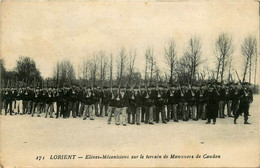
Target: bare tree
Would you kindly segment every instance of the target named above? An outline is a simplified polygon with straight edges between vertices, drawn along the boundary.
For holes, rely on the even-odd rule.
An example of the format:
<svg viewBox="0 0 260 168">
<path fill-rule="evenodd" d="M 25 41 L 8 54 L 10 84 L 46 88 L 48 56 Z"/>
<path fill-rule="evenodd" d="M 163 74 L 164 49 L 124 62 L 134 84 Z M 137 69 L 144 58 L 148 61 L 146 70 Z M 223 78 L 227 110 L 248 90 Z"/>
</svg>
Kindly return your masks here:
<svg viewBox="0 0 260 168">
<path fill-rule="evenodd" d="M 89 65 L 91 80 L 92 86 L 96 85 L 97 73 L 97 67 L 98 69 L 97 64 L 97 57 L 95 53 L 94 56 L 90 61 Z"/>
<path fill-rule="evenodd" d="M 82 73 L 82 77 L 85 84 L 87 85 L 89 81 L 90 76 L 91 78 L 90 65 L 91 64 L 90 60 L 86 59 L 90 57 L 86 57 L 83 61 L 83 64 L 81 69 Z"/>
<path fill-rule="evenodd" d="M 189 82 L 191 77 L 190 76 L 191 66 L 189 65 L 192 65 L 188 62 L 186 61 L 189 61 L 188 57 L 184 55 L 184 56 L 180 58 L 177 62 L 176 70 L 177 74 L 177 77 L 179 81 L 186 82 L 188 83 Z"/>
<path fill-rule="evenodd" d="M 146 50 L 145 57 L 145 73 L 144 77 L 145 79 L 144 78 L 146 85 L 148 81 L 148 69 L 149 59 L 149 55 L 148 55 Z"/>
<path fill-rule="evenodd" d="M 111 53 L 110 58 L 110 68 L 109 66 L 110 70 L 110 83 L 112 88 L 113 84 L 113 56 Z"/>
<path fill-rule="evenodd" d="M 70 62 L 66 62 L 68 63 L 67 66 L 67 72 L 68 70 L 67 74 L 68 72 L 68 77 L 70 84 L 71 84 L 74 79 L 75 81 L 75 72 L 73 67 L 71 63 Z"/>
<path fill-rule="evenodd" d="M 168 65 L 170 69 L 170 78 L 169 82 L 172 83 L 173 81 L 173 74 L 176 61 L 176 54 L 177 56 L 176 49 L 176 43 L 174 39 L 171 39 L 168 44 L 167 49 L 165 46 L 165 57 Z"/>
<path fill-rule="evenodd" d="M 232 56 L 229 57 L 228 66 L 228 81 L 229 83 L 232 79 L 232 75 L 231 71 L 232 67 Z"/>
<path fill-rule="evenodd" d="M 249 70 L 249 82 L 251 82 L 251 77 L 252 61 L 253 57 L 256 55 L 257 51 L 257 42 L 255 37 L 253 36 L 250 36 L 246 37 L 242 45 L 241 46 L 241 51 L 243 56 L 245 60 L 245 65 L 243 77 L 243 81 L 244 83 L 247 73 L 248 68 Z"/>
<path fill-rule="evenodd" d="M 215 43 L 215 48 L 214 52 L 216 57 L 217 57 L 218 62 L 217 69 L 217 80 L 221 68 L 221 81 L 222 83 L 224 79 L 224 75 L 226 64 L 227 66 L 228 61 L 227 61 L 229 57 L 233 52 L 234 51 L 232 39 L 231 35 L 229 35 L 225 33 L 221 33 L 218 37 Z"/>
<path fill-rule="evenodd" d="M 126 62 L 127 56 L 125 52 L 125 48 L 121 48 L 117 63 L 118 71 L 118 83 L 120 87 L 122 83 L 123 74 L 125 73 Z"/>
<path fill-rule="evenodd" d="M 147 66 L 146 64 L 147 68 L 146 66 L 146 76 L 147 74 L 146 80 L 148 79 L 148 75 L 147 71 L 149 70 L 150 74 L 150 78 L 148 82 L 148 83 L 151 82 L 152 82 L 153 78 L 153 74 L 155 70 L 155 64 L 156 64 L 153 53 L 153 49 L 151 48 L 147 48 L 146 51 L 145 55 L 147 63 L 146 61 Z"/>
<path fill-rule="evenodd" d="M 156 64 L 155 67 L 155 75 L 157 87 L 159 84 L 160 81 L 161 83 L 161 77 L 159 68 Z"/>
<path fill-rule="evenodd" d="M 68 60 L 63 60 L 65 61 L 58 62 L 55 68 L 54 69 L 54 74 L 53 79 L 57 80 L 56 81 L 56 84 L 60 85 L 60 84 L 64 85 L 66 83 L 71 85 L 75 80 L 76 79 L 75 77 L 75 73 L 74 68 L 70 61 Z"/>
<path fill-rule="evenodd" d="M 222 60 L 220 56 L 218 55 L 216 55 L 217 61 L 217 67 L 216 80 L 218 80 L 220 72 L 220 69 L 222 64 Z"/>
<path fill-rule="evenodd" d="M 256 93 L 256 81 L 257 67 L 258 55 L 258 51 L 256 47 L 255 59 L 255 63 L 254 67 L 255 65 L 254 79 L 254 90 Z"/>
<path fill-rule="evenodd" d="M 129 58 L 130 56 L 129 61 L 129 83 L 131 86 L 132 82 L 132 77 L 134 72 L 134 68 L 136 56 L 136 50 L 132 51 L 130 51 L 129 54 Z"/>
<path fill-rule="evenodd" d="M 180 61 L 180 65 L 181 65 L 185 67 L 181 69 L 188 71 L 189 77 L 189 81 L 195 80 L 196 78 L 196 74 L 198 71 L 199 65 L 203 62 L 201 59 L 201 44 L 200 39 L 196 38 L 192 38 L 189 40 L 189 44 L 187 50 L 184 54 L 183 59 L 182 57 Z"/>
<path fill-rule="evenodd" d="M 56 85 L 59 86 L 60 84 L 60 71 L 61 67 L 60 69 L 60 63 L 58 62 L 57 61 L 56 68 L 54 68 L 54 73 L 56 73 L 54 77 L 54 79 L 56 75 Z"/>
<path fill-rule="evenodd" d="M 68 82 L 67 79 L 68 81 L 67 76 L 67 70 L 65 61 L 63 61 L 60 63 L 60 67 L 61 71 L 60 69 L 61 73 L 60 77 L 61 76 L 62 85 L 63 84 L 64 84 Z"/>
<path fill-rule="evenodd" d="M 102 51 L 100 51 L 98 57 L 99 64 L 100 70 L 100 81 L 101 87 L 103 87 L 105 78 L 106 77 L 107 61 L 108 61 L 106 57 L 105 56 L 104 52 Z"/>
</svg>

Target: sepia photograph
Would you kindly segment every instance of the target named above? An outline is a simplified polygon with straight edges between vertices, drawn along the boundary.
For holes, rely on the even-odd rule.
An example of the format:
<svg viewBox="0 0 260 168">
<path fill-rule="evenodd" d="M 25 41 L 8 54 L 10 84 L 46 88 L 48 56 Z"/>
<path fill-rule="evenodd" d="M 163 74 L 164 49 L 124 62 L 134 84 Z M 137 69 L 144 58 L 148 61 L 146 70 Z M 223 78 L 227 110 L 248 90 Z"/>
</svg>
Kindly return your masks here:
<svg viewBox="0 0 260 168">
<path fill-rule="evenodd" d="M 260 2 L 256 0 L 195 0 L 152 1 L 148 0 L 133 1 L 123 0 L 102 1 L 96 0 L 81 0 L 77 1 L 67 0 L 1 0 L 0 5 L 0 154 L 0 168 L 75 167 L 260 167 L 260 142 L 259 49 Z"/>
</svg>

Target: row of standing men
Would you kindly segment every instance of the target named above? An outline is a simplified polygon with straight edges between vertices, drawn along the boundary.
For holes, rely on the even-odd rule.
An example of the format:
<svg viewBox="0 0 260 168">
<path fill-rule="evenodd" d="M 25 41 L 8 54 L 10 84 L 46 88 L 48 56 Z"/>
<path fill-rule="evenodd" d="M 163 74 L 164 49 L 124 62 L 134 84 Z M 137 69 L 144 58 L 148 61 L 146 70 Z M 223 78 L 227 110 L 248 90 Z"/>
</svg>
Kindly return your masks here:
<svg viewBox="0 0 260 168">
<path fill-rule="evenodd" d="M 11 116 L 13 112 L 16 114 L 29 114 L 34 117 L 35 113 L 39 118 L 43 112 L 46 119 L 50 114 L 50 118 L 53 118 L 54 111 L 57 118 L 61 116 L 65 119 L 71 116 L 74 118 L 82 116 L 85 121 L 89 116 L 90 120 L 94 120 L 94 116 L 98 117 L 108 116 L 108 124 L 110 124 L 112 117 L 114 117 L 116 126 L 122 123 L 125 127 L 127 123 L 140 125 L 141 121 L 147 124 L 159 123 L 160 118 L 162 123 L 166 124 L 170 121 L 178 122 L 180 120 L 187 121 L 191 119 L 196 121 L 200 119 L 207 120 L 207 124 L 211 123 L 215 124 L 217 118 L 234 117 L 234 124 L 241 113 L 244 113 L 244 124 L 250 124 L 248 120 L 250 103 L 253 101 L 253 94 L 249 84 L 245 83 L 241 85 L 236 83 L 231 83 L 224 85 L 220 83 L 205 83 L 191 86 L 186 85 L 154 86 L 147 87 L 143 86 L 127 87 L 122 87 L 114 86 L 110 88 L 106 87 L 101 88 L 97 87 L 80 87 L 76 86 L 55 88 L 51 87 L 39 88 L 33 88 L 29 86 L 17 88 L 5 88 L 1 90 L 1 105 L 5 110 L 5 116 L 9 112 Z"/>
</svg>

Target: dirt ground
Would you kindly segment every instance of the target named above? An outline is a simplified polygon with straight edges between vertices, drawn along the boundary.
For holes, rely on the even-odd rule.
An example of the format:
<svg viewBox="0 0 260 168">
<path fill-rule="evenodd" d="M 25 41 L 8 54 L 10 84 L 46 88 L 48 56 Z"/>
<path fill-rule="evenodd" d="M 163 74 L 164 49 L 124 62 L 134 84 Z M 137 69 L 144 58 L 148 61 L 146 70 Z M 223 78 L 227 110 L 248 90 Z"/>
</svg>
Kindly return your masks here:
<svg viewBox="0 0 260 168">
<path fill-rule="evenodd" d="M 233 118 L 217 119 L 217 124 L 206 125 L 204 120 L 174 123 L 172 122 L 165 124 L 146 125 L 142 123 L 141 125 L 116 126 L 113 119 L 110 125 L 107 124 L 107 117 L 97 118 L 93 121 L 89 120 L 82 120 L 82 118 L 59 119 L 30 117 L 29 115 L 18 116 L 0 115 L 1 125 L 1 133 L 0 137 L 1 143 L 1 164 L 5 167 L 107 167 L 130 167 L 137 166 L 141 167 L 145 166 L 192 167 L 218 167 L 222 166 L 229 167 L 259 167 L 260 150 L 259 131 L 260 116 L 259 105 L 260 96 L 256 95 L 250 109 L 250 116 L 249 121 L 252 125 L 243 125 L 243 117 L 239 117 L 237 126 L 233 124 Z M 122 155 L 130 157 L 125 159 L 102 159 L 103 155 Z M 54 155 L 76 155 L 74 159 L 50 159 L 58 156 Z M 86 155 L 102 156 L 100 159 L 85 159 Z M 193 156 L 194 158 L 175 158 L 173 155 L 181 157 Z M 209 155 L 216 158 L 202 158 Z M 131 159 L 132 155 L 138 158 Z M 40 161 L 37 156 L 42 156 Z M 145 158 L 140 158 L 141 154 Z M 164 158 L 165 154 L 169 158 Z M 196 158 L 199 154 L 201 158 Z M 162 158 L 155 158 L 161 156 Z"/>
</svg>

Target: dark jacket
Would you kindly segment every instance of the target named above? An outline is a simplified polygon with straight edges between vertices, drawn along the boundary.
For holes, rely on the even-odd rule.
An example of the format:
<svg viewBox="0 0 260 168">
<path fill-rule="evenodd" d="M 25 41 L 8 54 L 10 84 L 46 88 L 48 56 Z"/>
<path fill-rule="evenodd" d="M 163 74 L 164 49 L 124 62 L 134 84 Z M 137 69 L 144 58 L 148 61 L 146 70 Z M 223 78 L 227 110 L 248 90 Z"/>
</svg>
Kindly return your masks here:
<svg viewBox="0 0 260 168">
<path fill-rule="evenodd" d="M 127 92 L 125 92 L 123 96 L 122 93 L 118 94 L 117 92 L 115 95 L 115 105 L 117 108 L 128 107 L 128 101 L 129 97 L 127 96 L 129 96 Z"/>
<path fill-rule="evenodd" d="M 46 103 L 48 104 L 52 104 L 50 103 L 54 102 L 54 97 L 55 99 L 54 94 L 52 91 L 47 91 L 46 98 Z"/>
<path fill-rule="evenodd" d="M 12 101 L 12 94 L 10 90 L 8 91 L 7 89 L 4 93 L 4 98 L 6 102 L 8 102 Z"/>
<path fill-rule="evenodd" d="M 83 102 L 83 93 L 84 91 L 83 90 L 79 90 L 78 92 L 77 101 L 82 102 Z"/>
<path fill-rule="evenodd" d="M 66 90 L 66 89 L 62 91 L 63 95 L 63 99 L 62 97 L 63 103 L 68 103 L 70 100 L 70 90 Z"/>
<path fill-rule="evenodd" d="M 85 104 L 83 105 L 90 105 L 94 104 L 94 99 L 92 90 L 89 94 L 87 91 L 84 91 L 83 94 L 83 101 L 81 101 Z"/>
<path fill-rule="evenodd" d="M 55 99 L 57 103 L 58 101 L 60 104 L 63 100 L 64 95 L 62 90 L 58 90 L 55 95 Z"/>
<path fill-rule="evenodd" d="M 242 104 L 246 103 L 244 104 L 248 104 L 252 102 L 253 100 L 253 96 L 252 91 L 249 90 L 251 89 L 243 88 L 239 91 L 240 99 L 240 103 Z"/>
<path fill-rule="evenodd" d="M 140 91 L 137 91 L 135 94 L 135 106 L 138 107 L 142 107 L 143 103 L 142 95 L 141 95 Z"/>
<path fill-rule="evenodd" d="M 209 90 L 207 93 L 207 100 L 208 104 L 214 104 L 218 102 L 219 100 L 219 96 L 214 88 L 211 92 Z"/>
<path fill-rule="evenodd" d="M 160 91 L 162 90 L 158 91 L 157 89 L 156 93 L 157 97 L 156 98 L 155 104 L 158 106 L 162 106 L 166 104 L 167 104 L 167 93 L 164 91 Z"/>
<path fill-rule="evenodd" d="M 71 89 L 68 91 L 68 96 L 67 94 L 68 98 L 68 101 L 75 103 L 78 99 L 77 97 L 78 95 L 77 90 Z"/>
<path fill-rule="evenodd" d="M 219 101 L 225 101 L 226 99 L 226 90 L 224 88 L 220 88 L 219 91 L 219 95 L 220 93 L 219 97 Z"/>
<path fill-rule="evenodd" d="M 199 104 L 203 104 L 207 102 L 207 90 L 199 90 L 198 93 L 198 102 Z"/>
<path fill-rule="evenodd" d="M 27 90 L 27 88 L 24 92 L 24 99 L 25 101 L 29 101 L 33 99 L 33 92 L 31 90 Z"/>
<path fill-rule="evenodd" d="M 149 95 L 146 90 L 145 92 L 144 90 L 143 96 L 142 94 L 143 97 L 144 105 L 148 107 L 154 106 L 155 104 L 155 102 L 157 98 L 157 94 L 155 90 L 154 90 L 150 91 Z"/>
<path fill-rule="evenodd" d="M 17 91 L 16 100 L 23 100 L 24 94 L 23 90 L 19 90 L 21 91 Z"/>
<path fill-rule="evenodd" d="M 42 90 L 41 93 L 41 97 L 42 103 L 46 103 L 46 102 L 48 98 L 47 91 L 46 90 Z"/>
<path fill-rule="evenodd" d="M 41 102 L 42 98 L 41 96 L 41 92 L 40 91 L 38 92 L 33 92 L 33 97 L 32 101 L 35 102 Z"/>
</svg>

